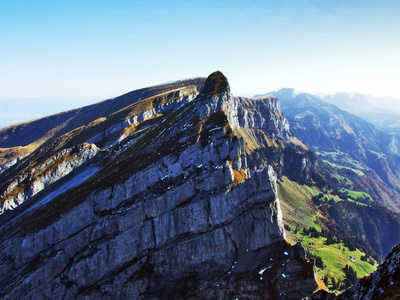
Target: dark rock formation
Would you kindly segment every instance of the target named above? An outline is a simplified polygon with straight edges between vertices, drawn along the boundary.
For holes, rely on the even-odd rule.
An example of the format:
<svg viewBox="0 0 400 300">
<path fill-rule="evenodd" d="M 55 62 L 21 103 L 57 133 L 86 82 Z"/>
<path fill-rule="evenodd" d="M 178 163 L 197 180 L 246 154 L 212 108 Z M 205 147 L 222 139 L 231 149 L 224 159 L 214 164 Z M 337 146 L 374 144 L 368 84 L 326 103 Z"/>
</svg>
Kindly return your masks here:
<svg viewBox="0 0 400 300">
<path fill-rule="evenodd" d="M 291 133 L 287 121 L 282 115 L 276 97 L 255 100 L 233 98 L 226 78 L 218 71 L 207 79 L 203 92 L 199 94 L 197 82 L 188 81 L 178 87 L 160 87 L 161 94 L 130 103 L 96 119 L 81 120 L 71 130 L 39 148 L 3 173 L 3 213 L 0 218 L 0 297 L 7 299 L 75 298 L 82 299 L 196 299 L 236 298 L 257 299 L 297 299 L 310 294 L 316 289 L 312 262 L 306 260 L 304 251 L 300 245 L 291 246 L 286 243 L 276 183 L 278 174 L 288 172 L 286 161 L 300 166 L 304 181 L 312 177 L 310 153 Z M 73 146 L 93 150 L 72 151 Z M 35 194 L 28 192 L 37 187 Z"/>
</svg>

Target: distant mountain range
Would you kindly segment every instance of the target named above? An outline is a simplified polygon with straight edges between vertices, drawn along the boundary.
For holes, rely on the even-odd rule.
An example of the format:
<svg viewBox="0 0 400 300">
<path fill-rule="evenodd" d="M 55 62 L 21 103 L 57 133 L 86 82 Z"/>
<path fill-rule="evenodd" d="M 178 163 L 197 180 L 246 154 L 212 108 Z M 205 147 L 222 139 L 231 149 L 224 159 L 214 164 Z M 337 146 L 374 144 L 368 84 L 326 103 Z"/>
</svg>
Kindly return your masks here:
<svg viewBox="0 0 400 300">
<path fill-rule="evenodd" d="M 364 119 L 381 128 L 394 132 L 400 132 L 400 101 L 389 97 L 372 97 L 357 93 L 350 94 L 348 93 L 338 93 L 333 95 L 327 95 L 321 98 L 324 101 L 328 103 L 333 104 L 342 109 L 353 114 L 363 118 Z"/>
<path fill-rule="evenodd" d="M 313 95 L 305 93 L 296 94 L 293 89 L 287 88 L 268 93 L 280 98 L 283 112 L 288 119 L 292 129 L 296 136 L 322 157 L 336 164 L 364 172 L 370 172 L 374 182 L 366 183 L 365 188 L 371 193 L 376 195 L 394 209 L 398 210 L 400 202 L 400 135 L 383 130 L 359 117 L 343 110 L 334 105 L 328 103 Z"/>
<path fill-rule="evenodd" d="M 396 99 L 389 97 L 374 97 L 358 93 L 349 93 L 341 92 L 330 95 L 321 93 L 316 95 L 308 94 L 315 99 L 318 98 L 323 101 L 332 104 L 341 109 L 362 118 L 378 127 L 386 130 L 390 132 L 400 132 L 400 99 Z M 293 97 L 298 95 L 306 93 L 289 88 L 280 89 L 281 94 L 284 89 Z M 253 96 L 256 97 L 261 96 L 261 94 Z"/>
</svg>

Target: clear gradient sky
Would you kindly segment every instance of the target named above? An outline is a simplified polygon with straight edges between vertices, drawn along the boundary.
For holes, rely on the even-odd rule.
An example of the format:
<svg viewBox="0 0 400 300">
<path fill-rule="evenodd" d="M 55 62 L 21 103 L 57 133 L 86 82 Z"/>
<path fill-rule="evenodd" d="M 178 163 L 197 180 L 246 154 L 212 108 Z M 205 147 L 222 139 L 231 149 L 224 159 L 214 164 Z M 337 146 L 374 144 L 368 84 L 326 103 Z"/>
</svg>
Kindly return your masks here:
<svg viewBox="0 0 400 300">
<path fill-rule="evenodd" d="M 0 0 L 0 100 L 11 99 L 56 99 L 70 103 L 71 107 L 116 96 L 135 89 L 174 80 L 207 75 L 216 70 L 220 70 L 227 76 L 235 95 L 251 95 L 289 87 L 313 93 L 355 92 L 400 98 L 400 0 L 362 1 L 341 0 L 261 1 L 208 1 L 127 1 L 123 0 L 105 1 L 97 0 L 43 1 Z"/>
</svg>

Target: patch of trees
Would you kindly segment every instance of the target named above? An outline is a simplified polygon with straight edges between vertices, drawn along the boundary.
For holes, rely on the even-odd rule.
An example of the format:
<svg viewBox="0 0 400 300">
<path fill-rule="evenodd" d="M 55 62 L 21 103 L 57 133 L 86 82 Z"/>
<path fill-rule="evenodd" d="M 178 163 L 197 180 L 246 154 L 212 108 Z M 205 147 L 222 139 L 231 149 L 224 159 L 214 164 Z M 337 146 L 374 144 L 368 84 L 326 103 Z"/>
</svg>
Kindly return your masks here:
<svg viewBox="0 0 400 300">
<path fill-rule="evenodd" d="M 366 255 L 362 255 L 360 258 L 361 261 L 363 261 L 367 262 L 368 260 L 368 256 Z"/>
<path fill-rule="evenodd" d="M 330 279 L 330 280 L 332 287 L 328 289 L 333 290 L 338 290 L 342 287 L 341 286 L 340 280 L 338 280 L 333 277 L 331 278 Z M 328 288 L 329 281 L 329 277 L 325 275 L 323 278 L 324 285 L 325 284 Z"/>
<path fill-rule="evenodd" d="M 315 256 L 314 259 L 315 259 L 315 263 L 316 267 L 320 268 L 322 268 L 320 269 L 325 268 L 325 266 L 321 257 L 317 256 Z"/>
<path fill-rule="evenodd" d="M 310 237 L 314 238 L 325 237 L 326 239 L 325 244 L 328 245 L 335 244 L 343 242 L 345 246 L 346 247 L 351 251 L 355 251 L 357 248 L 358 244 L 356 240 L 352 238 L 344 237 L 341 239 L 337 237 L 330 231 L 322 229 L 323 230 L 319 231 L 315 228 L 314 227 L 310 227 L 308 228 L 304 228 L 303 230 L 303 234 L 306 235 L 310 235 Z"/>
<path fill-rule="evenodd" d="M 324 202 L 329 201 L 328 197 L 322 193 L 320 193 L 317 195 L 312 197 L 312 200 L 317 206 Z"/>
<path fill-rule="evenodd" d="M 338 279 L 334 278 L 335 277 L 330 278 L 331 286 L 330 290 L 343 290 L 351 286 L 356 283 L 358 279 L 356 271 L 350 266 L 347 263 L 345 267 L 343 270 L 345 274 L 346 278 L 343 280 Z M 322 279 L 326 286 L 328 287 L 329 282 L 329 278 L 326 274 Z"/>
<path fill-rule="evenodd" d="M 339 202 L 329 201 L 322 204 L 319 209 L 326 218 L 323 220 L 326 227 L 335 232 L 336 236 L 345 242 L 347 246 L 352 249 L 357 248 L 367 253 L 378 261 L 384 257 L 390 251 L 392 246 L 397 243 L 400 236 L 400 216 L 383 207 L 375 205 L 367 206 L 356 205 L 355 203 L 343 201 Z"/>
<path fill-rule="evenodd" d="M 337 279 L 333 278 L 331 280 L 332 285 L 332 289 L 334 290 L 338 290 L 340 286 L 340 280 L 335 280 Z"/>
<path fill-rule="evenodd" d="M 345 237 L 344 236 L 343 241 L 344 245 L 350 250 L 348 251 L 355 251 L 357 247 L 357 242 L 353 239 Z"/>
<path fill-rule="evenodd" d="M 376 262 L 371 256 L 370 258 L 368 254 L 366 254 L 362 256 L 359 258 L 363 261 L 367 262 L 373 266 L 374 266 Z"/>
<path fill-rule="evenodd" d="M 328 245 L 338 243 L 340 243 L 340 240 L 331 232 L 327 230 L 321 229 L 323 230 L 319 231 L 315 228 L 314 227 L 310 227 L 308 228 L 304 228 L 303 230 L 303 234 L 306 235 L 310 235 L 310 237 L 315 238 L 324 237 L 327 239 L 325 243 Z"/>
<path fill-rule="evenodd" d="M 333 190 L 331 193 L 334 195 L 336 195 L 342 199 L 346 201 L 350 199 L 364 204 L 371 204 L 371 200 L 369 196 L 365 195 L 356 197 L 351 195 L 348 190 Z"/>
<path fill-rule="evenodd" d="M 356 283 L 358 278 L 357 275 L 356 271 L 350 266 L 347 263 L 344 269 L 344 273 L 345 271 L 346 278 L 343 283 L 344 284 L 344 288 L 347 288 Z"/>
</svg>

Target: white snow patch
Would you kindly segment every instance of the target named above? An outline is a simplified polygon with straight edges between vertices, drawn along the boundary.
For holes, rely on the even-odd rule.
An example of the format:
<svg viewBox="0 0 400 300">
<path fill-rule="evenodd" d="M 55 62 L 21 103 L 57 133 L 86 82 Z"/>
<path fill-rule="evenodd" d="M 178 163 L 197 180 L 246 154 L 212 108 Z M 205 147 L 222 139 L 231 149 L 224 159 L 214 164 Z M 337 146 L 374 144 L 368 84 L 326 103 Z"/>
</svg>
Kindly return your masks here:
<svg viewBox="0 0 400 300">
<path fill-rule="evenodd" d="M 265 270 L 273 268 L 271 267 L 273 266 L 268 266 L 270 267 L 267 267 L 259 271 L 259 274 L 262 275 L 264 275 L 262 274 L 266 271 Z"/>
<path fill-rule="evenodd" d="M 283 273 L 282 272 L 282 277 L 284 278 L 288 277 Z"/>
<path fill-rule="evenodd" d="M 288 256 L 288 252 L 286 251 L 285 250 L 284 255 Z"/>
<path fill-rule="evenodd" d="M 209 132 L 213 132 L 213 131 L 221 129 L 221 127 L 217 127 L 215 128 L 214 128 L 210 130 L 209 131 Z"/>
</svg>

